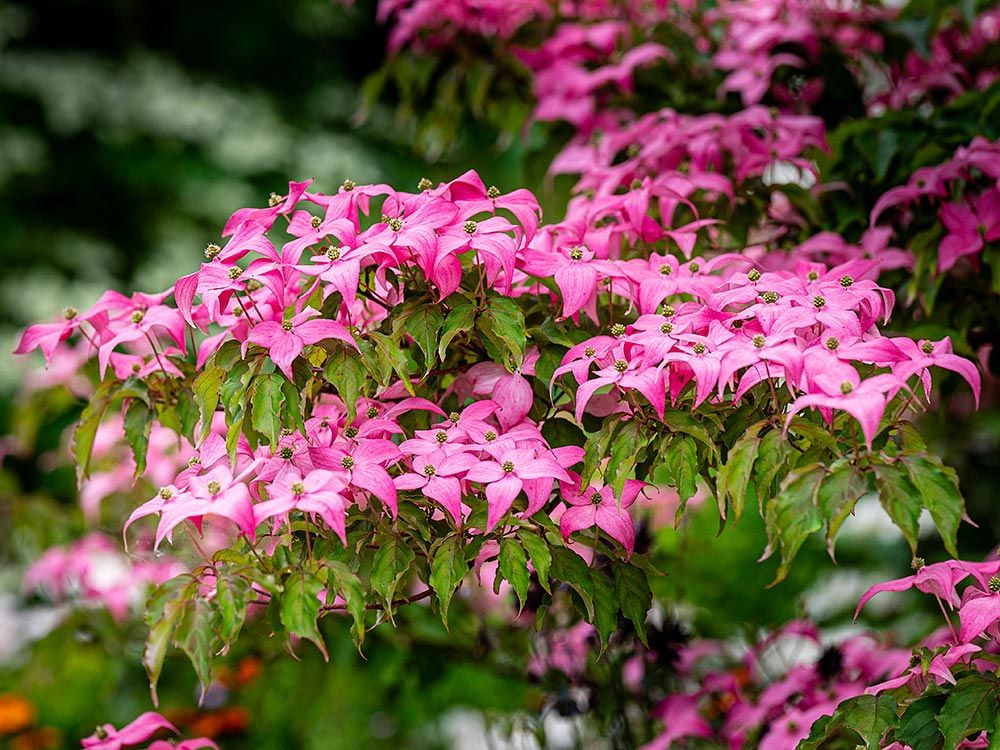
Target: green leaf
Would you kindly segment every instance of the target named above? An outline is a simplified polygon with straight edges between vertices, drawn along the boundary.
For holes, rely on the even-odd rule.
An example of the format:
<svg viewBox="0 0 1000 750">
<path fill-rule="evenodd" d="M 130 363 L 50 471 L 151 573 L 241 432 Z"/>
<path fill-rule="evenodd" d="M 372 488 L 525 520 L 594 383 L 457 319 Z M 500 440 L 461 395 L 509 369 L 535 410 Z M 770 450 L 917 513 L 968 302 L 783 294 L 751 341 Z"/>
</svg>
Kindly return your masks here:
<svg viewBox="0 0 1000 750">
<path fill-rule="evenodd" d="M 144 612 L 144 618 L 148 631 L 142 655 L 142 662 L 148 677 L 153 704 L 158 706 L 157 685 L 165 657 L 170 644 L 174 628 L 183 610 L 186 597 L 196 594 L 197 584 L 190 575 L 182 575 L 169 580 L 158 586 L 150 597 Z"/>
<path fill-rule="evenodd" d="M 766 505 L 765 520 L 769 541 L 768 548 L 762 560 L 771 555 L 776 541 L 780 548 L 781 559 L 773 585 L 784 579 L 788 574 L 791 563 L 807 537 L 823 527 L 823 521 L 816 504 L 816 498 L 826 473 L 825 466 L 813 464 L 787 474 L 778 495 Z"/>
<path fill-rule="evenodd" d="M 364 639 L 365 629 L 366 596 L 360 580 L 344 563 L 336 561 L 329 561 L 327 565 L 333 577 L 336 588 L 344 599 L 347 609 L 353 620 L 352 633 L 356 645 L 359 649 Z"/>
<path fill-rule="evenodd" d="M 252 400 L 251 423 L 254 429 L 266 437 L 272 449 L 278 444 L 281 432 L 281 409 L 284 398 L 282 390 L 283 384 L 286 380 L 283 375 L 276 373 L 259 375 L 256 379 L 254 392 Z"/>
<path fill-rule="evenodd" d="M 723 519 L 727 519 L 727 510 L 731 507 L 734 520 L 738 520 L 744 511 L 747 488 L 752 475 L 753 466 L 757 458 L 761 442 L 759 432 L 765 426 L 765 422 L 758 422 L 747 430 L 728 452 L 726 463 L 719 467 L 716 479 L 717 498 L 720 515 Z"/>
<path fill-rule="evenodd" d="M 353 421 L 356 415 L 356 403 L 363 390 L 368 377 L 368 373 L 360 356 L 352 350 L 345 347 L 337 350 L 329 355 L 324 365 L 324 377 L 335 389 L 337 393 L 346 404 L 348 411 L 348 420 Z"/>
<path fill-rule="evenodd" d="M 475 324 L 476 314 L 476 308 L 474 303 L 464 299 L 460 300 L 445 318 L 437 351 L 440 360 L 444 361 L 447 349 L 451 342 L 457 337 L 471 331 Z"/>
<path fill-rule="evenodd" d="M 924 506 L 929 512 L 949 554 L 957 558 L 957 531 L 965 512 L 964 501 L 960 492 L 956 473 L 952 468 L 944 465 L 937 456 L 929 454 L 905 455 L 901 457 L 910 477 L 920 494 Z"/>
<path fill-rule="evenodd" d="M 217 582 L 214 602 L 219 613 L 220 625 L 218 633 L 222 641 L 228 646 L 235 642 L 245 621 L 252 592 L 250 582 L 239 576 L 220 576 Z"/>
<path fill-rule="evenodd" d="M 549 572 L 552 560 L 552 555 L 548 543 L 541 537 L 526 528 L 522 528 L 517 530 L 517 535 L 530 557 L 531 563 L 535 570 L 540 584 L 546 592 L 552 593 L 549 582 Z"/>
<path fill-rule="evenodd" d="M 1000 696 L 1000 686 L 994 678 L 978 674 L 974 674 L 959 679 L 950 692 L 938 717 L 939 726 L 944 737 L 944 747 L 948 750 L 952 750 L 963 740 L 984 730 L 994 731 L 997 723 L 998 703 Z"/>
<path fill-rule="evenodd" d="M 214 667 L 214 657 L 221 649 L 222 645 L 217 633 L 218 619 L 216 612 L 206 600 L 199 597 L 196 589 L 183 599 L 183 606 L 173 632 L 173 643 L 187 655 L 198 677 L 203 698 L 211 684 Z"/>
<path fill-rule="evenodd" d="M 618 415 L 611 415 L 603 421 L 600 428 L 594 433 L 588 435 L 584 447 L 585 451 L 583 468 L 581 474 L 581 487 L 589 486 L 591 480 L 598 466 L 608 455 L 611 443 L 616 433 L 625 423 Z"/>
<path fill-rule="evenodd" d="M 645 454 L 645 450 L 649 440 L 649 434 L 636 419 L 624 423 L 612 442 L 607 464 L 604 469 L 605 484 L 610 484 L 616 498 L 621 498 L 625 482 L 629 479 L 634 478 L 636 465 L 641 461 Z"/>
<path fill-rule="evenodd" d="M 129 404 L 124 417 L 124 436 L 132 450 L 135 466 L 134 477 L 138 478 L 145 471 L 148 448 L 154 414 L 153 410 L 140 399 L 133 398 Z"/>
<path fill-rule="evenodd" d="M 433 556 L 429 581 L 431 587 L 437 595 L 442 623 L 448 629 L 448 611 L 453 595 L 468 571 L 462 554 L 461 541 L 457 536 L 451 536 L 439 545 Z"/>
<path fill-rule="evenodd" d="M 901 717 L 899 727 L 896 733 L 896 737 L 900 742 L 914 750 L 934 750 L 941 747 L 943 739 L 937 719 L 937 715 L 944 703 L 945 696 L 935 695 L 920 698 L 911 703 Z"/>
<path fill-rule="evenodd" d="M 672 431 L 686 434 L 705 445 L 709 453 L 717 460 L 720 456 L 715 440 L 702 423 L 698 421 L 688 412 L 669 410 L 664 413 L 663 423 Z"/>
<path fill-rule="evenodd" d="M 284 378 L 282 385 L 282 392 L 283 398 L 282 417 L 281 422 L 282 426 L 299 432 L 304 435 L 306 431 L 301 407 L 299 390 L 293 381 Z"/>
<path fill-rule="evenodd" d="M 853 510 L 857 502 L 867 491 L 867 483 L 864 477 L 844 458 L 833 464 L 824 478 L 817 494 L 817 505 L 827 527 L 826 540 L 829 556 L 834 560 L 834 542 L 840 527 Z"/>
<path fill-rule="evenodd" d="M 411 337 L 423 353 L 427 371 L 435 364 L 441 330 L 446 320 L 437 305 L 429 302 L 425 299 L 416 303 L 416 308 L 397 318 L 393 325 L 393 331 L 395 336 L 407 335 Z"/>
<path fill-rule="evenodd" d="M 201 434 L 199 438 L 199 443 L 207 436 L 211 430 L 214 414 L 220 401 L 220 390 L 223 382 L 226 378 L 228 371 L 214 364 L 208 364 L 196 378 L 193 383 L 194 400 L 198 407 L 201 426 Z"/>
<path fill-rule="evenodd" d="M 88 477 L 94 441 L 101 421 L 112 400 L 116 382 L 108 381 L 99 386 L 92 395 L 89 402 L 82 412 L 78 423 L 74 431 L 72 442 L 72 451 L 77 467 L 77 477 L 79 483 Z"/>
<path fill-rule="evenodd" d="M 601 647 L 600 651 L 603 653 L 609 642 L 611 634 L 617 629 L 618 619 L 618 603 L 615 591 L 611 583 L 603 572 L 596 570 L 591 573 L 591 580 L 594 591 L 594 611 L 593 624 L 599 635 Z"/>
<path fill-rule="evenodd" d="M 699 476 L 697 447 L 694 440 L 689 435 L 680 435 L 675 437 L 663 447 L 660 454 L 664 460 L 664 465 L 670 477 L 670 482 L 677 490 L 681 501 L 678 507 L 675 523 L 678 523 L 683 514 L 686 503 L 697 492 L 697 481 Z"/>
<path fill-rule="evenodd" d="M 476 327 L 484 336 L 492 358 L 497 362 L 509 368 L 512 362 L 514 368 L 519 368 L 523 359 L 526 342 L 526 333 L 524 316 L 517 304 L 510 298 L 495 296 L 490 296 L 486 307 L 476 321 Z"/>
<path fill-rule="evenodd" d="M 383 385 L 388 385 L 390 371 L 394 372 L 410 394 L 414 395 L 413 387 L 409 370 L 409 362 L 404 351 L 394 340 L 383 334 L 376 332 L 372 332 L 367 335 L 374 347 L 376 362 L 383 377 Z"/>
<path fill-rule="evenodd" d="M 584 607 L 586 619 L 592 623 L 595 617 L 594 600 L 594 585 L 591 576 L 591 572 L 586 563 L 579 555 L 565 547 L 552 547 L 552 575 L 556 580 L 566 584 L 577 594 Z"/>
<path fill-rule="evenodd" d="M 516 594 L 519 602 L 519 614 L 525 604 L 530 578 L 525 550 L 519 542 L 512 538 L 503 538 L 500 543 L 498 567 L 500 575 L 510 583 Z"/>
<path fill-rule="evenodd" d="M 391 608 L 397 587 L 412 565 L 415 555 L 411 548 L 404 543 L 399 537 L 393 536 L 380 538 L 378 548 L 375 553 L 370 578 L 370 584 L 373 590 L 382 597 L 387 614 L 392 618 Z"/>
<path fill-rule="evenodd" d="M 897 719 L 897 701 L 885 692 L 876 696 L 870 695 L 862 695 L 839 704 L 834 716 L 835 721 L 840 717 L 844 725 L 858 733 L 869 750 L 878 750 L 882 747 L 881 739 Z"/>
<path fill-rule="evenodd" d="M 909 545 L 912 554 L 916 555 L 922 504 L 920 500 L 920 494 L 903 467 L 893 463 L 893 465 L 874 465 L 876 487 L 882 507 L 896 526 L 901 530 Z"/>
<path fill-rule="evenodd" d="M 322 604 L 320 594 L 324 588 L 323 582 L 317 576 L 294 570 L 285 584 L 281 600 L 280 619 L 283 626 L 289 633 L 312 641 L 321 652 L 325 660 L 329 660 L 327 649 L 318 628 L 317 622 Z"/>
<path fill-rule="evenodd" d="M 615 562 L 613 566 L 615 590 L 619 606 L 624 616 L 632 622 L 641 641 L 648 647 L 645 625 L 646 617 L 652 605 L 652 594 L 646 573 L 634 565 L 627 563 Z"/>
</svg>

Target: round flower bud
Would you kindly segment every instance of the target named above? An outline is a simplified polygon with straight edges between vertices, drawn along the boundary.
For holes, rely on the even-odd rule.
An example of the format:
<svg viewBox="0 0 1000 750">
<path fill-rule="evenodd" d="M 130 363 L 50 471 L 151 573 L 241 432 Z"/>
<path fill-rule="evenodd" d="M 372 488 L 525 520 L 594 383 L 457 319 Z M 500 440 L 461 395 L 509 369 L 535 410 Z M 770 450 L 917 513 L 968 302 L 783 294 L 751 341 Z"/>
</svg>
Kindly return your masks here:
<svg viewBox="0 0 1000 750">
<path fill-rule="evenodd" d="M 506 473 L 512 473 L 515 468 L 514 463 L 508 460 L 503 462 L 502 466 L 502 470 Z"/>
<path fill-rule="evenodd" d="M 617 323 L 612 325 L 610 331 L 612 335 L 617 337 L 623 335 L 625 332 L 625 327 L 622 323 Z"/>
<path fill-rule="evenodd" d="M 762 334 L 757 334 L 753 336 L 752 341 L 753 345 L 757 348 L 763 348 L 766 343 L 766 337 Z"/>
<path fill-rule="evenodd" d="M 221 486 L 218 481 L 212 480 L 207 483 L 206 488 L 208 492 L 212 495 L 218 494 L 221 490 Z"/>
<path fill-rule="evenodd" d="M 63 311 L 63 318 L 66 320 L 71 320 L 75 319 L 78 315 L 78 310 L 73 307 L 66 307 Z"/>
<path fill-rule="evenodd" d="M 354 458 L 350 456 L 346 456 L 342 458 L 341 465 L 343 469 L 349 470 L 354 467 L 355 463 Z"/>
<path fill-rule="evenodd" d="M 807 277 L 809 281 L 817 281 L 820 275 L 814 270 L 808 271 Z"/>
<path fill-rule="evenodd" d="M 668 304 L 663 304 L 661 307 L 661 314 L 665 317 L 671 317 L 675 315 L 676 311 L 674 307 Z"/>
<path fill-rule="evenodd" d="M 501 191 L 495 186 L 490 186 L 487 190 L 487 197 L 492 200 L 495 200 L 500 197 Z"/>
<path fill-rule="evenodd" d="M 754 268 L 748 271 L 747 276 L 751 282 L 755 282 L 759 280 L 761 276 L 761 272 L 758 269 Z"/>
<path fill-rule="evenodd" d="M 141 371 L 142 367 L 140 363 L 137 362 L 132 365 L 131 369 L 133 373 L 137 374 Z"/>
<path fill-rule="evenodd" d="M 433 182 L 427 178 L 423 177 L 418 181 L 417 186 L 418 191 L 424 191 L 432 189 L 434 186 Z"/>
<path fill-rule="evenodd" d="M 694 353 L 698 355 L 704 354 L 707 350 L 707 347 L 702 342 L 696 342 L 692 348 Z"/>
<path fill-rule="evenodd" d="M 283 330 L 289 332 L 293 331 L 294 326 L 294 322 L 290 320 L 286 320 L 281 323 Z"/>
<path fill-rule="evenodd" d="M 697 273 L 700 269 L 700 264 L 695 262 L 688 264 L 688 268 L 691 273 Z"/>
<path fill-rule="evenodd" d="M 463 225 L 463 231 L 470 235 L 474 234 L 477 230 L 478 226 L 477 222 L 473 220 L 467 220 Z"/>
<path fill-rule="evenodd" d="M 621 373 L 625 372 L 628 368 L 628 361 L 620 359 L 614 362 L 614 368 L 617 372 Z"/>
<path fill-rule="evenodd" d="M 434 476 L 436 473 L 436 468 L 432 465 L 429 464 L 424 467 L 423 472 L 425 476 L 430 477 Z"/>
<path fill-rule="evenodd" d="M 205 256 L 208 260 L 212 260 L 216 258 L 221 252 L 221 247 L 214 243 L 209 243 L 206 247 L 204 252 Z"/>
</svg>

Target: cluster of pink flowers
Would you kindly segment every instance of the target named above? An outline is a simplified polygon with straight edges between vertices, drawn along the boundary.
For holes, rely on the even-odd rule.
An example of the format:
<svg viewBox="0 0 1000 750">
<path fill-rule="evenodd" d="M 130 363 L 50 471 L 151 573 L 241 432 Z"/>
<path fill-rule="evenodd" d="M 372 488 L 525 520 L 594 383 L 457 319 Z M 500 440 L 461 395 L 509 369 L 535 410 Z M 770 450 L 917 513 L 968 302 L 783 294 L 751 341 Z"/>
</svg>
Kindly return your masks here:
<svg viewBox="0 0 1000 750">
<path fill-rule="evenodd" d="M 854 636 L 834 645 L 824 646 L 818 628 L 807 622 L 794 622 L 745 649 L 720 641 L 694 641 L 681 650 L 676 667 L 682 686 L 662 699 L 654 710 L 654 716 L 663 722 L 663 731 L 643 750 L 665 750 L 687 739 L 699 738 L 726 748 L 742 747 L 750 740 L 760 750 L 791 750 L 809 734 L 811 725 L 822 716 L 831 715 L 840 702 L 862 694 L 870 684 L 896 674 L 910 663 L 910 650 L 887 647 L 868 635 Z"/>
<path fill-rule="evenodd" d="M 137 607 L 142 607 L 149 589 L 185 571 L 179 562 L 168 558 L 143 560 L 124 555 L 112 538 L 94 531 L 66 547 L 51 547 L 25 571 L 24 590 L 41 594 L 57 602 L 70 601 L 84 607 L 105 607 L 116 620 L 122 621 Z"/>
<path fill-rule="evenodd" d="M 918 215 L 913 209 L 923 210 L 929 205 L 938 207 L 938 217 L 946 232 L 938 249 L 938 272 L 949 271 L 962 257 L 970 257 L 975 263 L 986 244 L 1000 240 L 1000 144 L 978 136 L 967 146 L 960 147 L 948 162 L 916 170 L 906 184 L 887 191 L 873 207 L 870 219 L 873 227 L 892 208 L 898 213 L 897 223 L 905 227 Z"/>
<path fill-rule="evenodd" d="M 737 92 L 745 106 L 757 104 L 770 92 L 784 106 L 812 105 L 822 93 L 823 81 L 819 78 L 806 79 L 800 73 L 794 85 L 775 83 L 774 74 L 780 68 L 802 69 L 818 61 L 823 45 L 828 43 L 851 61 L 868 54 L 881 52 L 885 41 L 874 25 L 892 15 L 878 4 L 819 2 L 812 0 L 756 0 L 736 2 L 724 0 L 706 14 L 708 21 L 722 25 L 724 35 L 712 60 L 719 69 L 731 71 L 720 87 L 720 93 Z"/>
<path fill-rule="evenodd" d="M 1000 42 L 1000 8 L 988 7 L 972 20 L 967 31 L 954 23 L 933 36 L 927 58 L 912 50 L 900 65 L 892 65 L 888 72 L 890 83 L 888 89 L 873 97 L 868 108 L 877 113 L 881 108 L 900 109 L 917 106 L 935 99 L 949 100 L 969 90 L 984 90 L 998 79 L 1000 72 L 995 66 L 977 64 L 983 54 Z"/>
</svg>

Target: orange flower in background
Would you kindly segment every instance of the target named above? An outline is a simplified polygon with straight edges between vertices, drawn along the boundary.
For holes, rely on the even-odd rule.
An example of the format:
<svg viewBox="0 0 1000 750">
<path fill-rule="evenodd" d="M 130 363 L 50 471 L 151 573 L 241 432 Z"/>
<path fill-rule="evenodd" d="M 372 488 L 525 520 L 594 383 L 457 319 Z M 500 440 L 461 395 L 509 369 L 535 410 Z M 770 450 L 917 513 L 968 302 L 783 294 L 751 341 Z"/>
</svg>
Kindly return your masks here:
<svg viewBox="0 0 1000 750">
<path fill-rule="evenodd" d="M 34 706 L 26 699 L 21 696 L 10 693 L 0 694 L 0 735 L 14 734 L 25 730 L 32 726 L 36 717 Z"/>
</svg>

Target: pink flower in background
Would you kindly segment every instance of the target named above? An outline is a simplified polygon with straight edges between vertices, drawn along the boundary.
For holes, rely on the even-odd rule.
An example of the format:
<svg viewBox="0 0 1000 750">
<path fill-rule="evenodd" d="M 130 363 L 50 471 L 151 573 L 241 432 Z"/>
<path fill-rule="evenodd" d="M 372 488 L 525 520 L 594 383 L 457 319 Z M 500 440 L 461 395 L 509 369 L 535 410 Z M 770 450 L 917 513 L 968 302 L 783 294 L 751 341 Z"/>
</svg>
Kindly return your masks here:
<svg viewBox="0 0 1000 750">
<path fill-rule="evenodd" d="M 109 723 L 99 726 L 95 734 L 81 740 L 82 747 L 88 750 L 118 750 L 137 745 L 147 740 L 159 731 L 168 730 L 178 734 L 178 730 L 172 724 L 160 715 L 154 712 L 145 712 L 119 730 Z"/>
<path fill-rule="evenodd" d="M 341 493 L 347 486 L 342 477 L 328 471 L 314 470 L 302 477 L 289 473 L 268 486 L 268 500 L 257 504 L 253 508 L 255 525 L 280 515 L 286 522 L 289 511 L 296 510 L 320 517 L 338 536 L 346 547 L 346 511 L 349 504 Z"/>
</svg>

